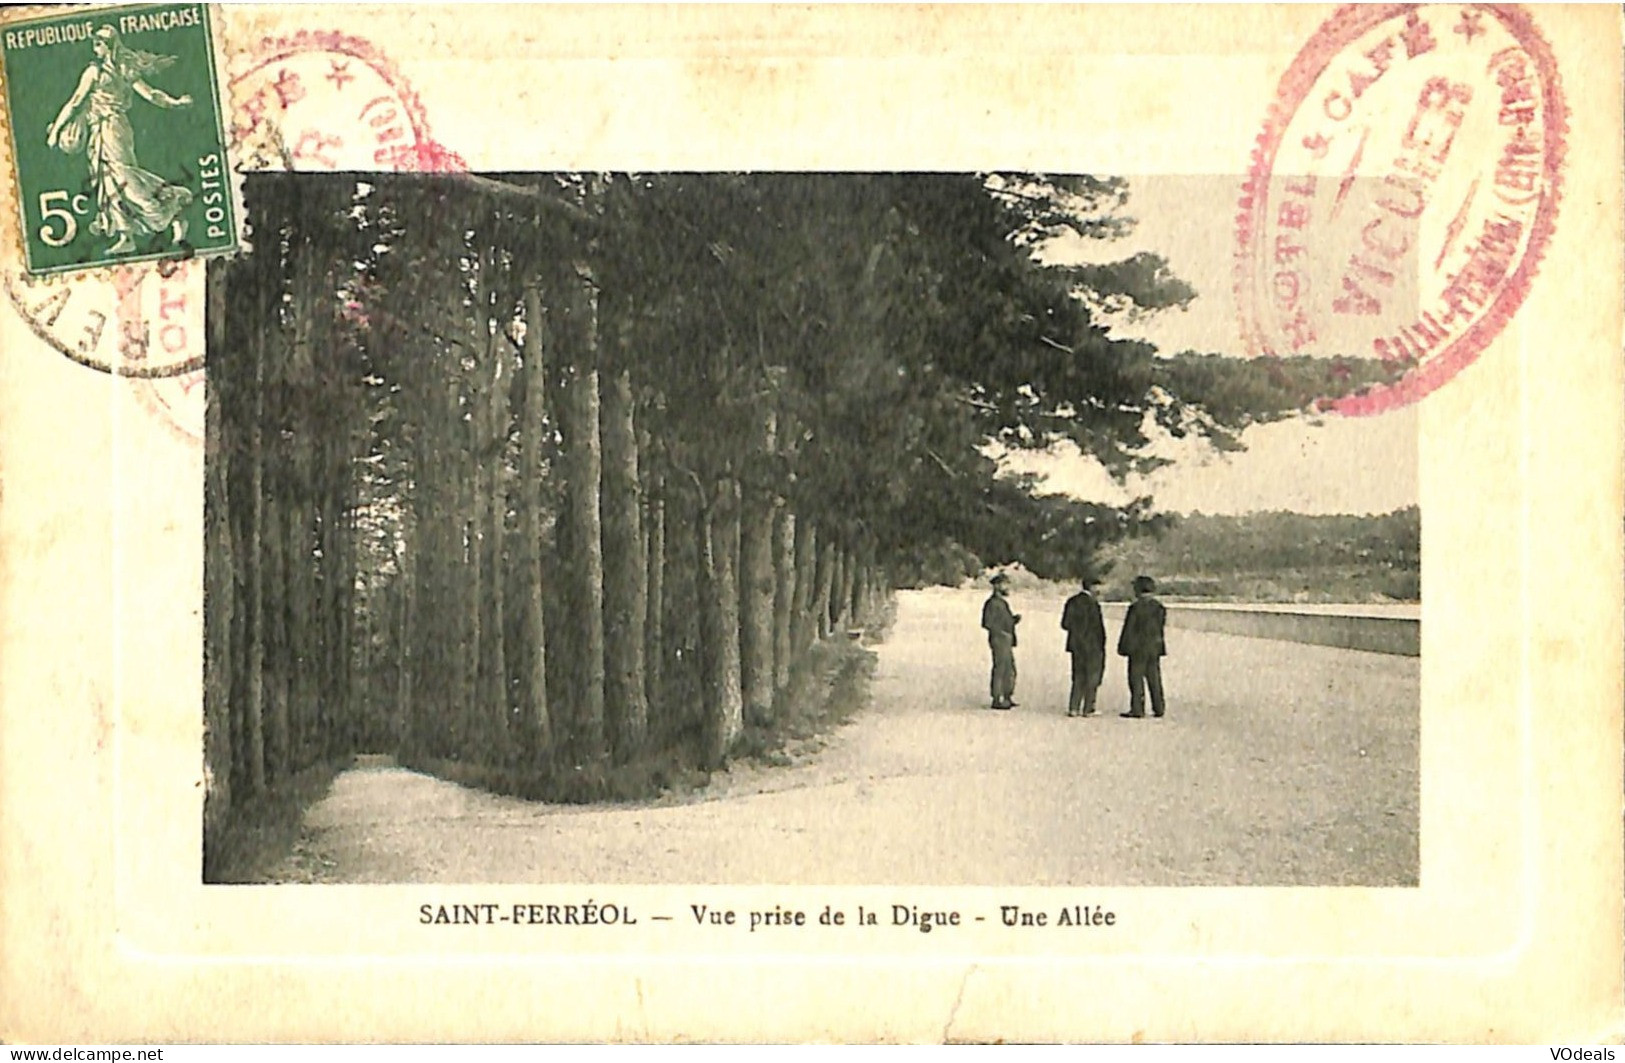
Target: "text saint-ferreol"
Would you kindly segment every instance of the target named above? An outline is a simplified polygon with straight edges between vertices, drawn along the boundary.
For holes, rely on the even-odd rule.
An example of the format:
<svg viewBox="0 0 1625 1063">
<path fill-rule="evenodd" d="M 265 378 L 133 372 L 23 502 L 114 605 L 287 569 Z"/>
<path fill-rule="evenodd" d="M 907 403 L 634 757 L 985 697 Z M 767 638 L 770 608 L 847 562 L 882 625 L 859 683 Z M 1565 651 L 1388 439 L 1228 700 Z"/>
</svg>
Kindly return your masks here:
<svg viewBox="0 0 1625 1063">
<path fill-rule="evenodd" d="M 626 905 L 594 902 L 590 900 L 583 903 L 501 905 L 494 903 L 423 904 L 419 906 L 418 922 L 423 925 L 480 925 L 501 923 L 516 925 L 583 926 L 637 925 L 638 920 Z"/>
</svg>

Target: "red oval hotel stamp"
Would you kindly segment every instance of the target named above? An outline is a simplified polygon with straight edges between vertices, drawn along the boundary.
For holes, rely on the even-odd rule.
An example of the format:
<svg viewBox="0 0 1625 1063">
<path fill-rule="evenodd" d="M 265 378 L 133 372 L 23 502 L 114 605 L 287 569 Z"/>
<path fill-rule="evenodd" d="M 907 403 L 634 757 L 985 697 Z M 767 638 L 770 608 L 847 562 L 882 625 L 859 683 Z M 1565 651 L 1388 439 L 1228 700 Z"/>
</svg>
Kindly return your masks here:
<svg viewBox="0 0 1625 1063">
<path fill-rule="evenodd" d="M 1528 292 L 1557 216 L 1566 132 L 1564 102 L 1552 54 L 1527 11 L 1504 5 L 1356 5 L 1342 8 L 1322 26 L 1285 73 L 1255 150 L 1236 219 L 1236 288 L 1243 335 L 1253 355 L 1307 354 L 1376 357 L 1392 368 L 1391 381 L 1356 396 L 1326 402 L 1325 408 L 1348 414 L 1373 414 L 1419 399 L 1453 377 L 1499 334 Z"/>
</svg>

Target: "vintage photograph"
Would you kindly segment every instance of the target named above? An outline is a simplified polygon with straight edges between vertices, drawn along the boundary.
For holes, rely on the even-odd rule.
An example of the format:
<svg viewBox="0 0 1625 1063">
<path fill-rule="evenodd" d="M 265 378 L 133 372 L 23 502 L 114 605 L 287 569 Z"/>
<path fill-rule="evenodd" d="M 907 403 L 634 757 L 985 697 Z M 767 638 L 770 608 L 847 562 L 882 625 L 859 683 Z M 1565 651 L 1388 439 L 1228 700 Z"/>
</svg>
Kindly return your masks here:
<svg viewBox="0 0 1625 1063">
<path fill-rule="evenodd" d="M 1053 1042 L 1132 1043 L 1615 1042 L 1620 1034 L 1625 505 L 1622 25 L 1617 8 L 1578 5 L 582 4 L 206 5 L 166 2 L 0 12 L 0 1038 L 15 1043 Z"/>
<path fill-rule="evenodd" d="M 1234 196 L 1233 179 L 1029 173 L 250 174 L 243 195 L 256 227 L 251 253 L 209 266 L 205 593 L 205 882 L 348 882 L 1414 886 L 1418 883 L 1421 539 L 1414 416 L 1348 416 L 1333 406 L 1397 379 L 1408 366 L 1353 354 L 1254 354 L 1243 346 L 1227 287 L 1231 251 L 1182 238 L 1190 204 Z"/>
</svg>

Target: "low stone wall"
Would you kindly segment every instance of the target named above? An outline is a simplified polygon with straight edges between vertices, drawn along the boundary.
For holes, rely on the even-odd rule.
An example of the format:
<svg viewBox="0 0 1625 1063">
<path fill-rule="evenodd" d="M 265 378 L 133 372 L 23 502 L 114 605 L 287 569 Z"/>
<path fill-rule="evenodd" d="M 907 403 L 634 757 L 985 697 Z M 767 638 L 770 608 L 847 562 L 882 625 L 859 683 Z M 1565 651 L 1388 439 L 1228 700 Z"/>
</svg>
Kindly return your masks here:
<svg viewBox="0 0 1625 1063">
<path fill-rule="evenodd" d="M 1412 617 L 1352 615 L 1317 611 L 1313 612 L 1174 602 L 1167 603 L 1169 627 L 1408 656 L 1420 656 L 1420 619 Z M 1108 612 L 1119 625 L 1125 608 L 1107 606 Z"/>
</svg>

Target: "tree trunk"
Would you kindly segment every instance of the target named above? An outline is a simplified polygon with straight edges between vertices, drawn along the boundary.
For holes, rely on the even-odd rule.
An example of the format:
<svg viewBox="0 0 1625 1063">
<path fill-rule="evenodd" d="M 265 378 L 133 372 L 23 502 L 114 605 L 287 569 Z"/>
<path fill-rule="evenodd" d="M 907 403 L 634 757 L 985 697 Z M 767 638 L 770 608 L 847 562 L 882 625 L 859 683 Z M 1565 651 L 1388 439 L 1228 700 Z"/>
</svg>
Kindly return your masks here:
<svg viewBox="0 0 1625 1063">
<path fill-rule="evenodd" d="M 851 584 L 853 565 L 852 553 L 844 546 L 838 549 L 837 564 L 833 594 L 835 600 L 833 611 L 835 618 L 834 633 L 838 638 L 843 637 L 846 629 L 851 625 L 852 619 L 850 614 Z"/>
<path fill-rule="evenodd" d="M 816 623 L 816 633 L 819 638 L 828 638 L 834 630 L 834 585 L 838 555 L 833 539 L 826 539 L 820 546 L 816 593 L 814 604 L 814 619 Z"/>
<path fill-rule="evenodd" d="M 330 541 L 331 526 L 331 502 L 328 479 L 330 443 L 324 438 L 317 442 L 313 437 L 311 469 L 312 486 L 310 539 L 311 543 L 309 612 L 308 616 L 311 659 L 309 665 L 310 744 L 307 753 L 312 762 L 325 759 L 330 754 L 329 743 L 335 731 L 332 718 L 336 708 L 331 698 L 333 672 L 329 658 L 332 645 L 332 575 L 333 545 Z"/>
<path fill-rule="evenodd" d="M 234 608 L 233 568 L 238 558 L 232 542 L 228 487 L 230 448 L 225 445 L 227 426 L 222 417 L 221 378 L 205 381 L 204 612 L 203 827 L 206 854 L 210 853 L 231 805 L 232 750 L 231 705 L 231 632 Z M 208 291 L 208 343 L 215 351 L 224 353 L 225 287 L 229 263 L 216 259 L 208 268 L 212 283 Z"/>
<path fill-rule="evenodd" d="M 310 538 L 313 530 L 312 507 L 305 495 L 308 490 L 309 464 L 301 454 L 308 446 L 298 442 L 296 432 L 295 453 L 295 495 L 284 509 L 284 525 L 281 545 L 286 559 L 286 627 L 290 650 L 287 663 L 288 705 L 290 722 L 293 770 L 300 770 L 312 762 L 314 738 L 313 713 L 316 701 L 314 675 L 316 660 L 312 602 L 314 594 Z"/>
<path fill-rule="evenodd" d="M 623 338 L 618 344 L 619 367 L 606 371 L 601 392 L 603 461 L 602 484 L 604 591 L 605 698 L 614 761 L 624 763 L 641 752 L 647 735 L 648 711 L 644 657 L 648 601 L 642 531 L 638 456 L 633 397 Z"/>
<path fill-rule="evenodd" d="M 714 770 L 724 766 L 743 725 L 743 702 L 741 675 L 739 597 L 735 568 L 739 537 L 738 485 L 726 478 L 718 483 L 700 522 L 702 571 L 701 634 L 706 663 L 706 715 L 704 729 L 704 759 L 707 767 Z"/>
<path fill-rule="evenodd" d="M 395 750 L 410 750 L 413 741 L 412 726 L 416 714 L 414 708 L 414 675 L 417 667 L 414 640 L 417 553 L 421 532 L 421 525 L 407 531 L 403 523 L 403 533 L 406 537 L 405 548 L 401 555 L 397 583 L 399 606 L 395 638 L 396 672 L 395 702 L 391 716 L 391 737 Z"/>
<path fill-rule="evenodd" d="M 521 544 L 522 635 L 525 657 L 525 681 L 523 685 L 523 719 L 528 751 L 537 763 L 545 763 L 551 752 L 553 741 L 546 676 L 546 629 L 544 616 L 542 438 L 545 431 L 546 383 L 544 373 L 545 313 L 539 289 L 533 284 L 525 291 L 524 388 L 525 404 L 519 475 Z"/>
<path fill-rule="evenodd" d="M 702 735 L 707 717 L 709 660 L 704 622 L 710 576 L 704 548 L 710 534 L 705 510 L 708 500 L 697 491 L 669 491 L 663 506 L 669 531 L 665 537 L 666 547 L 664 604 L 662 630 L 664 650 L 662 700 L 655 703 L 659 710 L 650 722 L 661 729 L 662 741 Z"/>
<path fill-rule="evenodd" d="M 438 422 L 435 390 L 429 379 L 421 379 L 415 387 L 402 387 L 403 409 L 410 412 L 422 427 L 413 440 L 409 518 L 404 519 L 405 530 L 400 576 L 407 588 L 401 619 L 399 701 L 398 705 L 400 754 L 411 761 L 429 754 L 430 734 L 429 721 L 435 683 L 425 617 L 435 613 L 436 604 L 431 586 L 436 559 L 445 560 L 435 517 L 435 469 L 430 442 L 433 427 Z M 429 364 L 422 364 L 421 369 L 428 378 Z M 446 703 L 439 701 L 439 712 L 444 714 Z"/>
<path fill-rule="evenodd" d="M 572 362 L 564 379 L 561 412 L 566 476 L 569 486 L 567 511 L 569 555 L 565 562 L 573 614 L 572 651 L 573 693 L 577 704 L 571 743 L 578 763 L 600 760 L 605 754 L 605 638 L 603 604 L 603 568 L 600 490 L 602 471 L 597 356 L 596 297 L 588 279 L 572 277 L 566 287 L 564 322 L 568 343 L 560 345 Z"/>
<path fill-rule="evenodd" d="M 341 568 L 341 499 L 336 496 L 333 473 L 335 442 L 329 441 L 322 454 L 322 491 L 319 506 L 319 557 L 316 562 L 319 579 L 319 594 L 315 603 L 320 641 L 316 700 L 323 714 L 317 744 L 318 756 L 325 759 L 339 752 L 344 745 L 350 716 L 349 707 L 341 700 L 339 659 L 342 621 Z"/>
<path fill-rule="evenodd" d="M 867 576 L 867 563 L 863 550 L 854 550 L 852 564 L 853 568 L 850 598 L 849 615 L 853 626 L 860 626 L 866 622 L 867 614 L 864 605 L 864 589 Z"/>
<path fill-rule="evenodd" d="M 462 596 L 466 593 L 467 539 L 465 489 L 467 480 L 459 457 L 461 413 L 460 388 L 455 378 L 440 382 L 439 415 L 431 419 L 425 447 L 435 471 L 431 481 L 436 487 L 424 514 L 436 527 L 437 545 L 421 559 L 433 562 L 432 577 L 419 601 L 424 654 L 434 690 L 424 689 L 423 704 L 430 748 L 437 757 L 461 754 L 469 716 L 467 656 L 469 652 L 468 613 Z"/>
<path fill-rule="evenodd" d="M 340 593 L 339 693 L 348 709 L 352 728 L 348 747 L 349 751 L 358 751 L 363 734 L 360 727 L 370 719 L 370 687 L 366 682 L 369 676 L 370 657 L 358 676 L 362 681 L 358 690 L 356 634 L 357 624 L 357 499 L 353 473 L 352 454 L 347 450 L 345 457 L 345 493 L 343 497 L 343 536 L 341 540 Z"/>
<path fill-rule="evenodd" d="M 504 546 L 507 507 L 506 444 L 508 436 L 508 388 L 505 351 L 498 345 L 507 342 L 493 333 L 487 337 L 487 361 L 483 367 L 486 404 L 475 411 L 482 426 L 477 457 L 486 489 L 481 507 L 484 590 L 483 640 L 480 645 L 480 694 L 487 734 L 485 757 L 488 763 L 505 764 L 510 760 L 509 706 L 505 647 Z"/>
<path fill-rule="evenodd" d="M 353 720 L 350 748 L 357 752 L 384 753 L 393 747 L 382 739 L 389 733 L 374 696 L 373 670 L 374 664 L 374 646 L 372 634 L 372 622 L 375 617 L 383 625 L 386 635 L 394 615 L 391 599 L 382 594 L 373 575 L 367 577 L 366 613 L 354 608 L 347 614 L 346 651 L 350 663 L 345 679 L 347 701 L 351 708 L 350 714 Z M 361 603 L 352 601 L 352 607 Z"/>
<path fill-rule="evenodd" d="M 664 481 L 658 470 L 647 470 L 644 477 L 648 492 L 644 555 L 647 562 L 647 605 L 645 631 L 645 657 L 644 661 L 647 701 L 653 711 L 664 699 L 663 681 L 664 667 L 664 615 L 666 535 L 665 522 Z"/>
<path fill-rule="evenodd" d="M 287 633 L 287 560 L 284 546 L 286 501 L 280 497 L 281 469 L 276 476 L 268 477 L 260 511 L 261 523 L 261 554 L 260 573 L 262 649 L 262 669 L 265 691 L 267 776 L 275 781 L 283 779 L 293 773 L 292 723 L 289 707 L 289 682 L 291 647 Z"/>
<path fill-rule="evenodd" d="M 842 581 L 839 585 L 838 598 L 841 615 L 841 621 L 837 628 L 837 634 L 841 633 L 843 628 L 854 626 L 855 619 L 852 614 L 851 605 L 853 598 L 856 575 L 856 564 L 853 553 L 849 550 L 843 550 L 841 556 L 840 572 Z"/>
<path fill-rule="evenodd" d="M 263 434 L 265 373 L 264 329 L 249 329 L 245 341 L 253 365 L 252 402 L 243 412 L 248 419 L 249 503 L 247 541 L 239 545 L 248 569 L 247 615 L 244 624 L 248 640 L 246 658 L 247 676 L 245 721 L 249 783 L 254 794 L 262 793 L 266 785 L 266 748 L 264 730 L 265 701 L 264 578 L 265 553 L 263 547 L 265 468 Z"/>
<path fill-rule="evenodd" d="M 463 606 L 468 637 L 463 645 L 464 659 L 463 725 L 459 752 L 463 761 L 486 762 L 491 740 L 489 712 L 483 697 L 482 670 L 486 653 L 484 617 L 486 609 L 484 559 L 485 534 L 490 500 L 490 471 L 481 457 L 485 428 L 486 383 L 483 377 L 489 366 L 476 365 L 470 377 L 469 413 L 457 453 L 465 469 L 460 481 L 463 504 L 459 508 L 465 524 L 465 571 Z"/>
<path fill-rule="evenodd" d="M 776 692 L 788 687 L 792 660 L 792 622 L 795 592 L 795 520 L 782 499 L 775 501 L 774 514 L 774 561 L 776 573 L 776 582 L 774 602 L 774 675 L 773 684 Z"/>
<path fill-rule="evenodd" d="M 428 411 L 418 443 L 418 488 L 414 499 L 417 553 L 410 566 L 415 587 L 411 611 L 411 651 L 414 664 L 408 733 L 412 755 L 445 756 L 452 750 L 462 680 L 453 658 L 460 632 L 460 618 L 449 585 L 461 566 L 460 543 L 454 493 L 446 482 L 452 456 L 442 442 L 449 433 L 452 407 L 446 407 L 443 386 L 436 386 L 425 404 Z"/>
<path fill-rule="evenodd" d="M 796 517 L 794 528 L 795 578 L 791 632 L 793 657 L 798 658 L 805 652 L 817 636 L 817 623 L 812 611 L 817 591 L 817 542 L 816 525 L 804 516 Z"/>
<path fill-rule="evenodd" d="M 326 350 L 323 309 L 330 282 L 327 260 L 315 248 L 311 234 L 297 231 L 291 247 L 291 282 L 293 315 L 282 416 L 292 433 L 283 443 L 288 453 L 287 467 L 291 470 L 284 512 L 288 635 L 293 651 L 289 656 L 289 708 L 294 766 L 302 769 L 325 755 L 325 727 L 330 707 L 324 705 L 323 642 L 324 611 L 318 597 L 316 545 L 319 513 L 327 471 L 324 444 L 327 433 L 319 416 L 332 399 L 319 379 L 316 362 L 318 349 Z M 304 225 L 312 219 L 302 216 L 297 222 Z"/>
<path fill-rule="evenodd" d="M 742 596 L 741 651 L 745 718 L 748 723 L 763 724 L 771 720 L 774 695 L 774 618 L 775 574 L 773 551 L 775 533 L 773 496 L 758 483 L 744 490 L 740 529 L 740 552 Z M 776 421 L 773 411 L 766 410 L 757 426 L 753 449 L 757 456 L 769 456 L 774 450 Z"/>
</svg>

